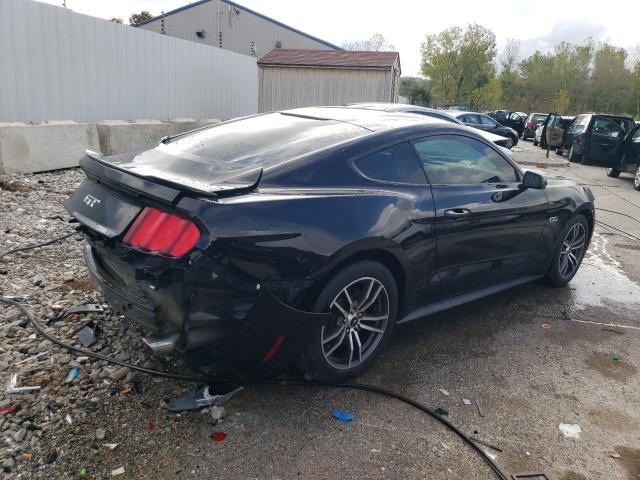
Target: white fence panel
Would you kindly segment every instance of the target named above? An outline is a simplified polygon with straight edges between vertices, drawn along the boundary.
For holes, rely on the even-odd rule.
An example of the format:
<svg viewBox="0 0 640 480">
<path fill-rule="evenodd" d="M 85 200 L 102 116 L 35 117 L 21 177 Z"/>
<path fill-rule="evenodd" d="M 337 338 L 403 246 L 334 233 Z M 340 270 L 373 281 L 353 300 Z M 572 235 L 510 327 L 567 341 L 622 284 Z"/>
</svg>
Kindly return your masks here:
<svg viewBox="0 0 640 480">
<path fill-rule="evenodd" d="M 37 122 L 51 120 L 73 120 L 77 122 L 93 122 L 111 119 L 126 120 L 148 118 L 162 120 L 181 118 L 217 118 L 224 119 L 256 113 L 258 105 L 258 73 L 255 58 L 213 47 L 166 36 L 76 13 L 63 8 L 27 0 L 0 0 L 0 122 Z"/>
</svg>

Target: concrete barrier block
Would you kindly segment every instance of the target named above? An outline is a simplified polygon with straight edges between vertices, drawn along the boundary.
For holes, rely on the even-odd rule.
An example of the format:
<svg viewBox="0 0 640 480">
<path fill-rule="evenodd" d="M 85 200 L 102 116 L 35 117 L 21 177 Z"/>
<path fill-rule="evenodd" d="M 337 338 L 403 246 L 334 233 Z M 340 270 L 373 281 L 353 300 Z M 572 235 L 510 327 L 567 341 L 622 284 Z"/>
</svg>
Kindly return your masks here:
<svg viewBox="0 0 640 480">
<path fill-rule="evenodd" d="M 170 135 L 175 135 L 200 128 L 208 126 L 213 124 L 220 123 L 220 119 L 207 119 L 199 120 L 184 118 L 178 118 L 169 122 L 170 128 Z"/>
<path fill-rule="evenodd" d="M 86 124 L 67 121 L 51 121 L 45 123 L 34 125 L 15 123 L 0 123 L 0 173 L 27 173 L 53 170 L 78 166 L 79 161 L 84 155 L 85 150 L 99 150 L 98 134 L 95 124 Z"/>
<path fill-rule="evenodd" d="M 104 121 L 97 124 L 97 130 L 101 152 L 105 155 L 112 155 L 125 153 L 140 149 L 144 147 L 156 144 L 160 139 L 170 134 L 170 128 L 169 124 L 154 120 L 141 119 L 131 122 L 116 120 L 108 121 Z"/>
</svg>

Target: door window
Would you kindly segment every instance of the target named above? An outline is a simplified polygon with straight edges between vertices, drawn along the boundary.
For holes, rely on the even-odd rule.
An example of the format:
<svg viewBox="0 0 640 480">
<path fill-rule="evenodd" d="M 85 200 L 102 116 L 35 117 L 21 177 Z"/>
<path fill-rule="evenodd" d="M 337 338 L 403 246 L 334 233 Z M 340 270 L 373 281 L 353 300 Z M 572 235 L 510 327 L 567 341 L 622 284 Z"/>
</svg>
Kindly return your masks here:
<svg viewBox="0 0 640 480">
<path fill-rule="evenodd" d="M 463 118 L 463 122 L 469 124 L 479 124 L 480 122 L 477 115 L 465 115 Z"/>
<path fill-rule="evenodd" d="M 592 132 L 593 134 L 614 139 L 619 137 L 622 131 L 621 127 L 615 122 L 607 118 L 601 117 L 597 117 L 594 122 Z"/>
<path fill-rule="evenodd" d="M 370 179 L 387 182 L 415 184 L 426 184 L 425 176 L 420 167 L 420 163 L 409 143 L 405 142 L 391 147 L 389 147 L 357 160 L 356 163 L 357 168 L 362 174 Z"/>
<path fill-rule="evenodd" d="M 634 143 L 639 144 L 640 142 L 640 128 L 637 128 L 631 137 L 631 142 Z"/>
<path fill-rule="evenodd" d="M 414 146 L 427 175 L 429 182 L 433 184 L 471 184 L 514 182 L 518 181 L 516 170 L 508 161 L 489 146 L 475 139 L 459 135 L 442 135 L 424 138 L 414 141 Z"/>
<path fill-rule="evenodd" d="M 497 125 L 495 121 L 489 117 L 485 116 L 480 116 L 480 118 L 482 125 L 486 127 L 495 128 Z"/>
</svg>

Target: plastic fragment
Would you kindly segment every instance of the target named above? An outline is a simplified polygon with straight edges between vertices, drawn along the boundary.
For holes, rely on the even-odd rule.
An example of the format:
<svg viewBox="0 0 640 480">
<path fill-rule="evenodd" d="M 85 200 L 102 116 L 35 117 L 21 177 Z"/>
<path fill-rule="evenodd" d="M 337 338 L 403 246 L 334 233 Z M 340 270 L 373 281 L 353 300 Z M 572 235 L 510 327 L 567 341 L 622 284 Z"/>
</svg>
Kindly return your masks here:
<svg viewBox="0 0 640 480">
<path fill-rule="evenodd" d="M 342 422 L 350 422 L 354 419 L 354 415 L 350 412 L 336 409 L 332 411 L 332 416 Z"/>
<path fill-rule="evenodd" d="M 566 424 L 562 423 L 558 426 L 563 435 L 567 438 L 572 438 L 579 439 L 582 431 L 580 426 L 576 424 Z"/>
<path fill-rule="evenodd" d="M 120 444 L 114 443 L 107 443 L 105 444 L 102 445 L 110 450 L 113 450 Z"/>
<path fill-rule="evenodd" d="M 74 424 L 73 423 L 72 416 L 71 418 L 70 414 L 67 414 L 65 417 L 65 421 L 70 425 Z"/>
<path fill-rule="evenodd" d="M 14 404 L 7 407 L 0 409 L 0 414 L 6 414 L 11 413 L 17 410 L 18 408 L 19 407 L 15 404 Z"/>
<path fill-rule="evenodd" d="M 615 451 L 610 451 L 606 453 L 608 454 L 607 455 L 612 458 L 621 458 L 621 455 Z"/>
<path fill-rule="evenodd" d="M 220 431 L 213 434 L 212 434 L 210 438 L 216 443 L 219 443 L 225 440 L 227 436 L 227 433 L 225 432 Z"/>
<path fill-rule="evenodd" d="M 546 330 L 550 330 L 552 328 L 550 324 L 544 323 L 540 325 L 542 326 L 542 328 Z"/>
<path fill-rule="evenodd" d="M 111 476 L 117 476 L 121 475 L 125 473 L 125 469 L 124 467 L 120 467 L 116 469 L 111 471 Z"/>
<path fill-rule="evenodd" d="M 612 361 L 615 363 L 619 363 L 621 361 L 621 357 L 618 355 L 613 355 L 612 357 Z"/>
<path fill-rule="evenodd" d="M 66 382 L 67 384 L 73 382 L 74 379 L 78 378 L 79 374 L 79 369 L 76 367 L 74 367 L 68 374 L 65 380 L 65 384 Z"/>
<path fill-rule="evenodd" d="M 86 325 L 77 331 L 76 335 L 81 344 L 86 348 L 92 346 L 96 341 L 96 337 L 95 328 L 92 327 L 92 325 Z"/>
<path fill-rule="evenodd" d="M 215 421 L 219 421 L 221 420 L 227 415 L 226 410 L 224 407 L 216 405 L 217 406 L 213 406 L 210 410 L 210 413 L 212 417 Z"/>
<path fill-rule="evenodd" d="M 475 402 L 478 412 L 481 417 L 485 417 L 485 412 L 479 400 L 476 399 Z"/>
<path fill-rule="evenodd" d="M 87 478 L 88 474 L 86 468 L 82 468 L 79 470 L 78 477 L 82 479 Z"/>
<path fill-rule="evenodd" d="M 444 395 L 447 396 L 451 395 L 450 394 L 447 390 L 443 389 L 439 389 L 439 392 Z"/>
<path fill-rule="evenodd" d="M 469 399 L 463 398 L 463 401 L 464 405 L 468 405 L 467 406 L 471 405 L 472 402 Z"/>
<path fill-rule="evenodd" d="M 23 453 L 21 456 L 22 459 L 25 460 L 30 461 L 32 459 L 33 455 L 32 453 Z"/>
</svg>

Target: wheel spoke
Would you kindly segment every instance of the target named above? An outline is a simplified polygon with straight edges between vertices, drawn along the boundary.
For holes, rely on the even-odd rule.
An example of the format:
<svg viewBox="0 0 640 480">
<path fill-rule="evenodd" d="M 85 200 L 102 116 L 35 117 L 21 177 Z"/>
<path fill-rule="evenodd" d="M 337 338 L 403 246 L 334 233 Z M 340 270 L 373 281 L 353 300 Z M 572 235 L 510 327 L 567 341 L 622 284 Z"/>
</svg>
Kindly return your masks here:
<svg viewBox="0 0 640 480">
<path fill-rule="evenodd" d="M 569 253 L 567 256 L 568 259 L 571 264 L 571 268 L 573 271 L 573 268 L 577 266 L 577 260 L 576 256 L 572 253 Z"/>
<path fill-rule="evenodd" d="M 336 307 L 344 317 L 345 319 L 348 315 L 348 311 L 347 313 L 342 306 L 337 302 L 337 299 L 332 302 L 331 307 Z"/>
<path fill-rule="evenodd" d="M 353 331 L 353 335 L 358 346 L 358 362 L 361 362 L 362 356 L 362 346 L 361 341 L 359 335 L 357 331 Z"/>
<path fill-rule="evenodd" d="M 352 363 L 353 356 L 354 350 L 353 340 L 352 335 L 350 330 L 349 337 L 349 348 L 350 348 L 348 364 L 347 366 L 350 367 Z"/>
<path fill-rule="evenodd" d="M 575 243 L 571 248 L 571 251 L 575 251 L 580 249 L 584 247 L 585 244 L 584 241 L 576 245 Z"/>
<path fill-rule="evenodd" d="M 352 299 L 348 292 L 348 288 L 347 287 L 343 289 L 343 291 L 349 303 L 349 309 L 352 311 L 354 307 L 354 304 Z"/>
<path fill-rule="evenodd" d="M 384 320 L 388 318 L 388 315 L 382 315 L 378 316 L 364 316 L 360 318 L 360 322 L 367 321 L 377 322 L 380 321 Z"/>
<path fill-rule="evenodd" d="M 382 333 L 383 331 L 384 330 L 374 327 L 364 324 L 360 324 L 360 328 L 370 331 L 378 333 Z"/>
<path fill-rule="evenodd" d="M 365 304 L 362 305 L 359 309 L 360 312 L 364 312 L 373 305 L 382 290 L 383 286 L 382 284 L 379 284 L 374 293 Z"/>
<path fill-rule="evenodd" d="M 346 335 L 346 329 L 343 329 L 341 335 L 339 339 L 336 343 L 330 350 L 326 352 L 325 356 L 328 357 L 342 344 Z"/>
<path fill-rule="evenodd" d="M 345 329 L 344 326 L 342 326 L 333 334 L 332 334 L 327 338 L 322 340 L 323 345 L 324 344 L 328 343 L 336 338 L 342 334 Z"/>
<path fill-rule="evenodd" d="M 560 264 L 560 274 L 564 276 L 566 272 L 568 265 L 568 260 L 566 255 L 562 255 L 561 257 Z"/>
</svg>

